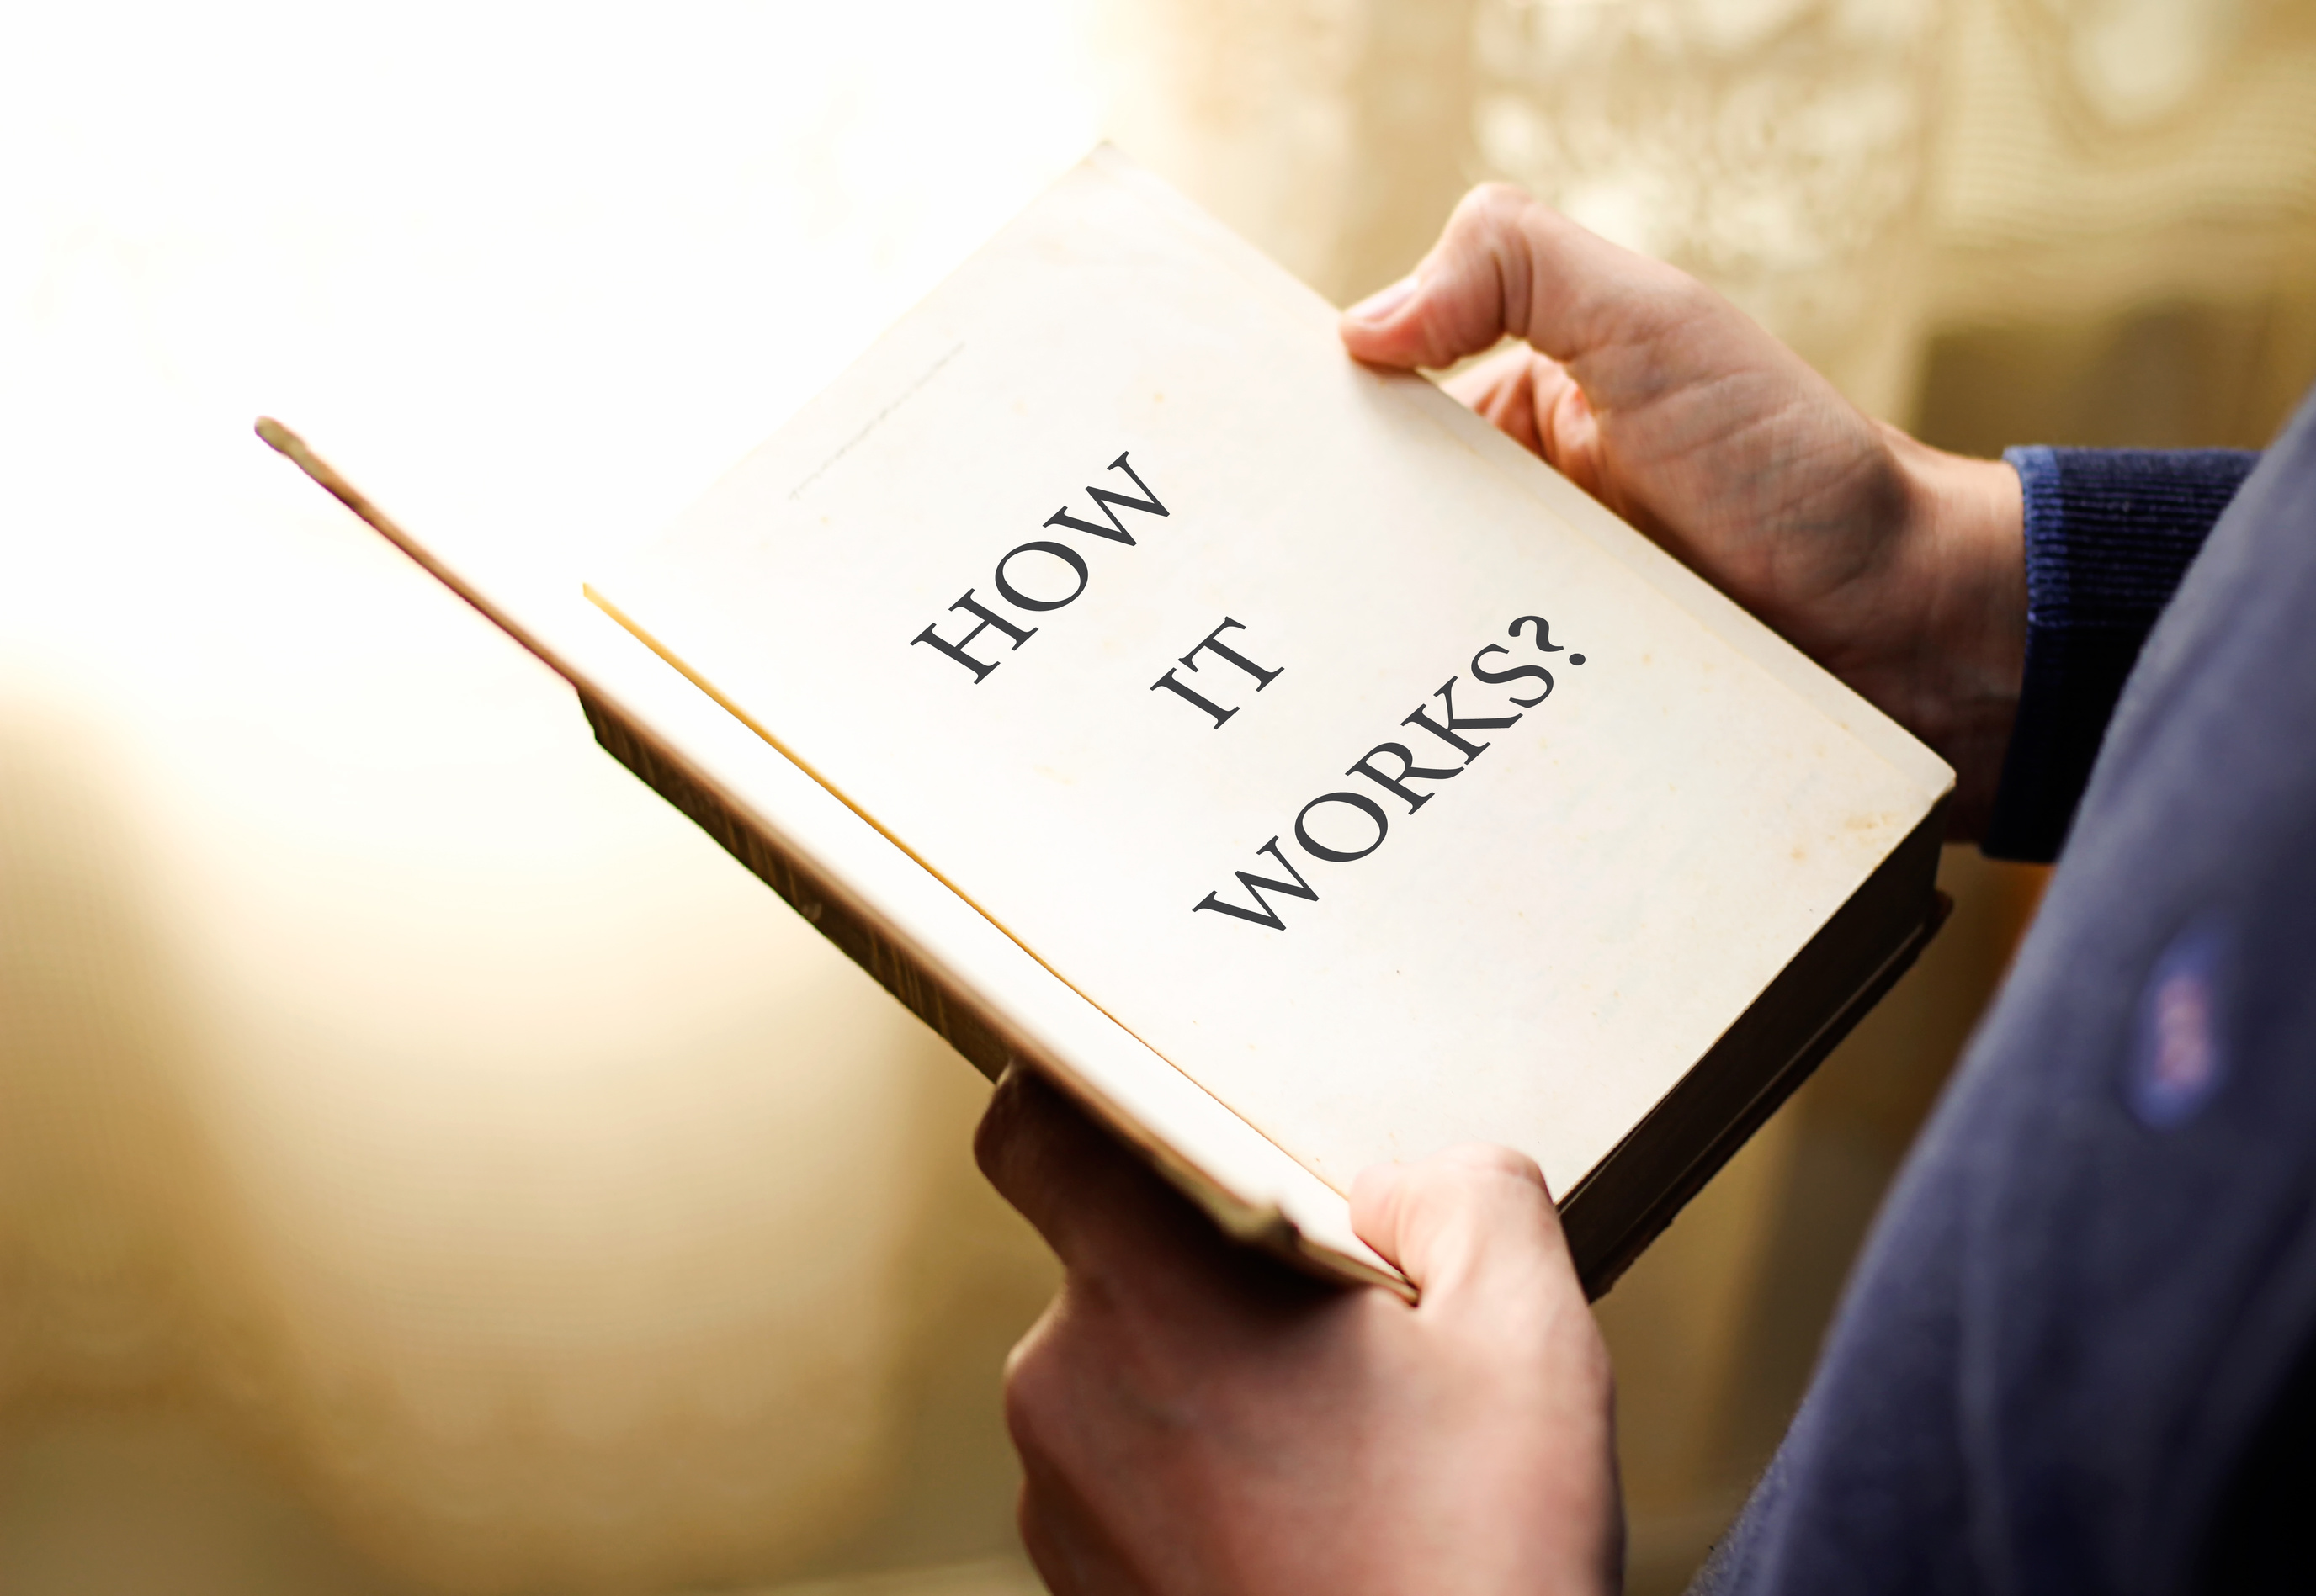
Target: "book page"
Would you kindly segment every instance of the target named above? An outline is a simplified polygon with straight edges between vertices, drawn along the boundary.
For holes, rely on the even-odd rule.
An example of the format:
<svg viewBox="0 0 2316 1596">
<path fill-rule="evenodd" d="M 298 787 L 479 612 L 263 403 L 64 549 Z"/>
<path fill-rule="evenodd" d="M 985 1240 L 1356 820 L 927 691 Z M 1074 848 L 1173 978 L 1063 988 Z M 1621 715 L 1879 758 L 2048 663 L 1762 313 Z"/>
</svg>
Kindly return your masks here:
<svg viewBox="0 0 2316 1596">
<path fill-rule="evenodd" d="M 1342 355 L 1330 307 L 1112 155 L 1097 155 L 1008 228 L 668 534 L 592 588 L 600 601 L 1108 1015 L 1338 1191 L 1365 1165 L 1474 1139 L 1519 1146 L 1565 1192 L 1658 1101 L 1937 800 L 1945 768 L 1836 685 L 1795 688 L 1809 664 L 1741 616 L 1700 620 L 1699 598 L 1556 511 L 1521 474 L 1441 413 L 1453 403 L 1420 377 L 1368 371 Z"/>
</svg>

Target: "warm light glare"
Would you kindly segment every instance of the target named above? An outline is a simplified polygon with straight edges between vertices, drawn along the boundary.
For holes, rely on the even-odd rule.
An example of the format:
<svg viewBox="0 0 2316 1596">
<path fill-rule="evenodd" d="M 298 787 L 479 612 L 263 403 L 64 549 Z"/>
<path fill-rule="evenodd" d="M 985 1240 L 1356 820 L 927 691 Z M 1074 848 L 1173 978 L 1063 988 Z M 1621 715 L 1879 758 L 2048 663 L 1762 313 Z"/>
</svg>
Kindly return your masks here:
<svg viewBox="0 0 2316 1596">
<path fill-rule="evenodd" d="M 415 572 L 251 436 L 257 413 L 286 417 L 414 527 L 567 582 L 606 545 L 649 534 L 1092 140 L 1093 104 L 1069 14 L 1048 0 L 956 5 L 42 7 L 10 20 L 0 86 L 0 955 L 38 976 L 2 1036 L 0 1397 L 173 1388 L 239 1406 L 349 1533 L 397 1565 L 464 1584 L 651 1582 L 778 1567 L 857 1520 L 889 1471 L 893 1394 L 957 1259 L 925 1255 L 933 1168 L 956 1170 L 975 1095 L 969 1072 L 675 814 L 593 749 L 570 694 Z"/>
</svg>

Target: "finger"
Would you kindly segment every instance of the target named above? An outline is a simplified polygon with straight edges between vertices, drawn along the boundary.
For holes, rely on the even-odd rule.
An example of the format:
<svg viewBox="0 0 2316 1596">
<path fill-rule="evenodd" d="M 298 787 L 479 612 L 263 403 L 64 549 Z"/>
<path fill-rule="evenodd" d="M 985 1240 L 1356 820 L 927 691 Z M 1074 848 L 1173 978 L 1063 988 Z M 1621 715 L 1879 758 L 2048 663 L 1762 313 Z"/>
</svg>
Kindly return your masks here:
<svg viewBox="0 0 2316 1596">
<path fill-rule="evenodd" d="M 1647 340 L 1694 315 L 1705 290 L 1683 272 L 1615 245 L 1510 185 L 1490 184 L 1474 190 L 1459 203 L 1440 239 L 1412 275 L 1344 312 L 1340 332 L 1351 355 L 1393 368 L 1440 368 L 1492 347 L 1508 333 L 1565 365 L 1608 344 Z"/>
<path fill-rule="evenodd" d="M 1562 365 L 1522 344 L 1511 344 L 1442 380 L 1441 388 L 1478 412 L 1504 434 L 1543 458 L 1595 496 L 1606 496 L 1607 484 L 1600 471 L 1599 426 L 1584 394 Z"/>
<path fill-rule="evenodd" d="M 1086 1206 L 1112 1199 L 1118 1182 L 1115 1166 L 1124 1160 L 1122 1150 L 1059 1093 L 1017 1063 L 1011 1063 L 1002 1076 L 975 1132 L 974 1151 L 980 1168 L 1000 1193 L 1029 1219 L 1066 1264 L 1071 1261 L 1076 1219 Z"/>
<path fill-rule="evenodd" d="M 1533 452 L 1544 453 L 1547 440 L 1544 433 L 1544 403 L 1538 393 L 1539 367 L 1564 383 L 1565 377 L 1557 366 L 1524 345 L 1512 344 L 1441 381 L 1442 389 L 1489 421 L 1501 431 Z"/>
<path fill-rule="evenodd" d="M 1219 1245 L 1222 1239 L 1184 1200 L 1061 1092 L 1016 1063 L 1004 1072 L 975 1133 L 975 1160 L 993 1186 L 1038 1229 L 1066 1267 L 1114 1272 L 1113 1264 L 1145 1272 L 1180 1266 L 1185 1252 Z"/>
<path fill-rule="evenodd" d="M 1537 1289 L 1581 1296 L 1554 1206 L 1538 1166 L 1523 1155 L 1501 1148 L 1469 1144 L 1409 1164 L 1374 1166 L 1356 1178 L 1351 1195 L 1351 1221 L 1359 1237 L 1400 1268 L 1418 1288 L 1425 1308 L 1452 1312 L 1467 1298 L 1496 1298 Z"/>
<path fill-rule="evenodd" d="M 1525 345 L 1512 344 L 1443 379 L 1440 385 L 1444 391 L 1492 422 L 1497 429 L 1533 451 L 1538 448 L 1538 421 L 1532 368 L 1540 363 L 1551 364 Z"/>
<path fill-rule="evenodd" d="M 1491 403 L 1498 403 L 1515 389 L 1526 386 L 1529 367 L 1541 358 L 1523 344 L 1509 344 L 1440 379 L 1440 388 L 1463 403 L 1484 413 Z"/>
</svg>

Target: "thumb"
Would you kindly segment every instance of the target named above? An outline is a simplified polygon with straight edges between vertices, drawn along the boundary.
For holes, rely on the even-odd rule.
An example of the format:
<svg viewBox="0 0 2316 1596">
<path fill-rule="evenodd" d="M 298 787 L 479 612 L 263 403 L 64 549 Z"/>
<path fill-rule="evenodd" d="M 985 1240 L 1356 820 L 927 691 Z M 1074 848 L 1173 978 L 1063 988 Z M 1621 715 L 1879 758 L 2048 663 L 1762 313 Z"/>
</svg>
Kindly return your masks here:
<svg viewBox="0 0 2316 1596">
<path fill-rule="evenodd" d="M 1351 1193 L 1351 1220 L 1358 1236 L 1402 1271 L 1419 1290 L 1424 1308 L 1448 1308 L 1476 1293 L 1497 1299 L 1527 1287 L 1582 1298 L 1554 1205 L 1537 1165 L 1525 1156 L 1503 1148 L 1474 1144 L 1454 1148 L 1417 1162 L 1373 1166 L 1358 1175 Z"/>
<path fill-rule="evenodd" d="M 1349 352 L 1359 359 L 1391 368 L 1442 368 L 1491 348 L 1509 333 L 1566 366 L 1607 345 L 1646 341 L 1671 329 L 1694 310 L 1702 287 L 1679 270 L 1613 244 L 1512 186 L 1498 183 L 1474 189 L 1456 208 L 1441 237 L 1413 273 L 1342 313 L 1339 330 Z"/>
</svg>

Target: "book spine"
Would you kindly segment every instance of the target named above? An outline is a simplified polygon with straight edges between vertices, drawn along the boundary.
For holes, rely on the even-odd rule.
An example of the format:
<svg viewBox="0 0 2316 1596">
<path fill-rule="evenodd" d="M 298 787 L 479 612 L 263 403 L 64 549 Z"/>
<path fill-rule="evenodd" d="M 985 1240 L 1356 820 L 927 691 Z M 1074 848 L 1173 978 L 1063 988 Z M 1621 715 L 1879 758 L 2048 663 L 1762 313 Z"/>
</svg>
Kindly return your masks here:
<svg viewBox="0 0 2316 1596">
<path fill-rule="evenodd" d="M 831 882 L 805 865 L 727 803 L 639 727 L 591 695 L 581 691 L 579 700 L 598 743 L 642 781 L 691 820 L 844 953 L 993 1082 L 1014 1052 L 973 1005 L 895 944 Z"/>
</svg>

